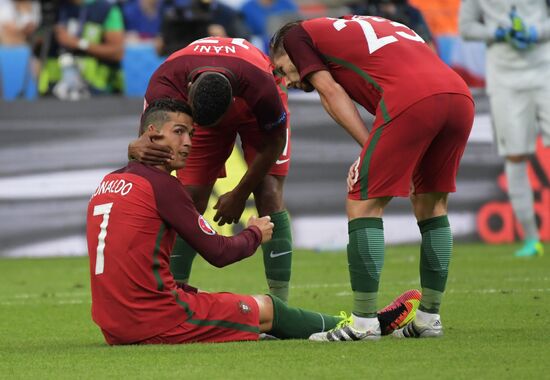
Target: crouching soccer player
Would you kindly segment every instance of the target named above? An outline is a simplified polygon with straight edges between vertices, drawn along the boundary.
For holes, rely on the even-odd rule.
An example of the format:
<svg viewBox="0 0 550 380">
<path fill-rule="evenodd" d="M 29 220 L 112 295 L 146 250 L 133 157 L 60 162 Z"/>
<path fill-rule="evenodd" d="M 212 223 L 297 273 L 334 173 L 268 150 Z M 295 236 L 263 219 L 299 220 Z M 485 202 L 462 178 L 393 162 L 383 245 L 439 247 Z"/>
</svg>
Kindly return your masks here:
<svg viewBox="0 0 550 380">
<path fill-rule="evenodd" d="M 346 321 L 346 316 L 332 316 L 290 307 L 274 296 L 263 295 L 253 296 L 228 293 L 205 293 L 187 285 L 177 285 L 170 271 L 169 255 L 177 233 L 211 264 L 221 267 L 251 256 L 261 244 L 272 237 L 273 227 L 269 217 L 251 218 L 246 229 L 231 238 L 218 235 L 195 209 L 192 200 L 178 180 L 170 175 L 170 171 L 184 167 L 191 147 L 191 137 L 194 131 L 191 110 L 187 105 L 173 100 L 161 99 L 152 103 L 143 114 L 139 133 L 155 129 L 159 132 L 155 142 L 170 147 L 175 157 L 163 165 L 149 166 L 131 161 L 127 166 L 105 176 L 90 200 L 87 217 L 87 236 L 90 265 L 92 300 L 92 316 L 109 344 L 140 344 L 241 341 L 258 339 L 262 331 L 278 338 L 307 338 L 314 333 L 330 329 Z M 415 314 L 415 300 L 419 299 L 419 292 L 414 290 L 405 293 L 380 313 L 380 320 L 387 333 L 407 323 Z"/>
</svg>

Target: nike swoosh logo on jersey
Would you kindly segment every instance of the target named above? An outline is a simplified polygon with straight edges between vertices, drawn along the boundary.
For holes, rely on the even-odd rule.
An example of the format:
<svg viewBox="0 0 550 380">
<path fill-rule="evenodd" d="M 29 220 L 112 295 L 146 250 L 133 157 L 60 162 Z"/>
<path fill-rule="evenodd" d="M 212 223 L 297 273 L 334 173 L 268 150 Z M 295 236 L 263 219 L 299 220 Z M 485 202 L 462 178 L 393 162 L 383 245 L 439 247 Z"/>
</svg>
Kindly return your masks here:
<svg viewBox="0 0 550 380">
<path fill-rule="evenodd" d="M 292 251 L 288 251 L 277 253 L 273 253 L 275 252 L 271 251 L 269 256 L 271 257 L 269 258 L 274 258 L 285 255 L 292 253 Z"/>
<path fill-rule="evenodd" d="M 170 255 L 170 258 L 180 257 L 183 255 L 179 255 L 178 254 L 174 255 Z"/>
<path fill-rule="evenodd" d="M 287 158 L 289 159 L 277 160 L 276 163 L 278 165 L 280 165 L 285 163 L 289 161 L 291 159 Z"/>
</svg>

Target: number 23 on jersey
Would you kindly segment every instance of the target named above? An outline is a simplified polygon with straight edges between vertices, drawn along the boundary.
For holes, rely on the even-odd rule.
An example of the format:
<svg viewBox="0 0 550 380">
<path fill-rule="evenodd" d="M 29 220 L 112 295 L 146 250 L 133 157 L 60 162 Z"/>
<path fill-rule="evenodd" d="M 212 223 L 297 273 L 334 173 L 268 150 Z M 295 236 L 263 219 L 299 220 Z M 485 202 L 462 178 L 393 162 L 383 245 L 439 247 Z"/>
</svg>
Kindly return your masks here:
<svg viewBox="0 0 550 380">
<path fill-rule="evenodd" d="M 351 23 L 358 24 L 361 28 L 365 37 L 370 54 L 387 45 L 399 41 L 398 37 L 404 38 L 408 40 L 424 43 L 424 41 L 415 31 L 400 23 L 387 20 L 383 18 L 371 16 L 354 16 L 350 19 L 334 19 L 333 26 L 337 31 L 342 31 Z M 382 36 L 378 36 L 373 25 L 375 23 L 381 23 L 383 22 L 388 22 L 397 29 L 398 28 L 407 30 L 395 30 L 392 35 Z"/>
</svg>

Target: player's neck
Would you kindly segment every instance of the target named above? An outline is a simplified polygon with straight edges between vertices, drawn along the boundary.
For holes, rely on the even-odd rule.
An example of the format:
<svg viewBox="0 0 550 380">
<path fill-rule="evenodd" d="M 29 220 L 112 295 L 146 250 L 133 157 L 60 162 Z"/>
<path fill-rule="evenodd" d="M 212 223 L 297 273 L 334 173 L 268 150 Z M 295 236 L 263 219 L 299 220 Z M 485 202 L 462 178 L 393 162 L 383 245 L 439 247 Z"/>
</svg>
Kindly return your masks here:
<svg viewBox="0 0 550 380">
<path fill-rule="evenodd" d="M 167 165 L 156 165 L 152 166 L 168 174 L 170 174 L 174 169 Z"/>
</svg>

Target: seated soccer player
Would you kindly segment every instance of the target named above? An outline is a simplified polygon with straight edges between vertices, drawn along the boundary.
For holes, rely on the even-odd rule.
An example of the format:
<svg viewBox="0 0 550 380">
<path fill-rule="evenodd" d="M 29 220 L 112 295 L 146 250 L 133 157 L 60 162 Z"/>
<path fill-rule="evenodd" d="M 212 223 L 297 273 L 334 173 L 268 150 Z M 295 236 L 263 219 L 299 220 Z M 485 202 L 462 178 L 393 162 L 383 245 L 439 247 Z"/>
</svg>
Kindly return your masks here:
<svg viewBox="0 0 550 380">
<path fill-rule="evenodd" d="M 140 133 L 157 130 L 156 143 L 170 147 L 174 158 L 162 165 L 150 166 L 137 162 L 131 162 L 125 167 L 106 175 L 90 199 L 87 217 L 87 236 L 90 265 L 92 300 L 92 316 L 109 344 L 174 344 L 196 342 L 217 342 L 257 340 L 261 331 L 278 338 L 307 338 L 312 334 L 331 329 L 346 320 L 346 316 L 333 316 L 290 307 L 275 296 L 265 295 L 252 296 L 227 293 L 205 293 L 187 285 L 177 285 L 169 269 L 170 252 L 177 233 L 211 264 L 222 267 L 251 256 L 262 242 L 268 241 L 272 237 L 273 225 L 268 216 L 260 218 L 252 217 L 243 231 L 232 237 L 219 236 L 196 210 L 191 199 L 180 182 L 170 175 L 170 171 L 184 167 L 191 148 L 191 139 L 194 129 L 191 109 L 187 104 L 162 98 L 149 105 L 142 117 Z M 379 316 L 384 330 L 388 334 L 413 318 L 420 295 L 417 290 L 407 292 L 382 311 Z"/>
</svg>

